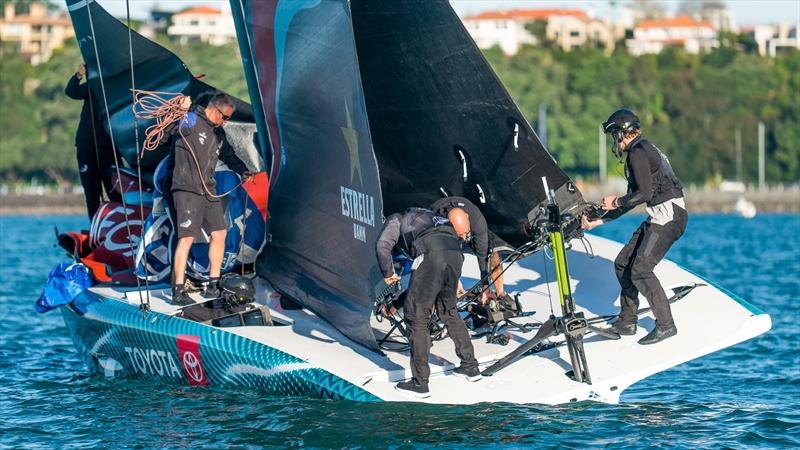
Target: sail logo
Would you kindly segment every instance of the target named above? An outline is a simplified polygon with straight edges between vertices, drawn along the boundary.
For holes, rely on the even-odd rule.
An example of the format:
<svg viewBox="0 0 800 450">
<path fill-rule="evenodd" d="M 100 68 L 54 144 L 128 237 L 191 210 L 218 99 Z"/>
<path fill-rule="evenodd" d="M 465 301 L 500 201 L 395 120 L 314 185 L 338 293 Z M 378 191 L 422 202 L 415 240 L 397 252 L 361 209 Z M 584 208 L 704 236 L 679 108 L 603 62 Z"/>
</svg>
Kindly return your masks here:
<svg viewBox="0 0 800 450">
<path fill-rule="evenodd" d="M 199 349 L 200 336 L 196 336 L 179 334 L 176 337 L 179 356 L 188 382 L 193 386 L 209 384 L 208 378 L 204 370 L 201 359 Z"/>
<path fill-rule="evenodd" d="M 375 226 L 374 197 L 347 187 L 340 186 L 341 214 L 345 217 L 349 218 L 361 223 L 353 223 L 354 238 L 362 242 L 366 242 L 366 229 L 363 224 L 373 227 Z"/>
<path fill-rule="evenodd" d="M 141 349 L 137 347 L 124 347 L 125 352 L 128 354 L 131 364 L 135 372 L 145 375 L 155 375 L 173 377 L 179 378 L 181 375 L 180 371 L 171 353 L 166 352 L 162 350 L 148 349 Z"/>
</svg>

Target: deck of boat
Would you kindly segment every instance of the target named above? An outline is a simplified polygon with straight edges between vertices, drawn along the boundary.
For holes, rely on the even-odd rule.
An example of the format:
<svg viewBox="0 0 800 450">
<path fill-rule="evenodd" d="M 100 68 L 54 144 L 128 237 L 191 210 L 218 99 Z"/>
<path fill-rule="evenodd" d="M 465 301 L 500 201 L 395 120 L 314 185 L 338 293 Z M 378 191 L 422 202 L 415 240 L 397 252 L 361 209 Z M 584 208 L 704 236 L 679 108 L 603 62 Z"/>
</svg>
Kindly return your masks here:
<svg viewBox="0 0 800 450">
<path fill-rule="evenodd" d="M 634 382 L 670 367 L 745 340 L 764 332 L 771 327 L 770 317 L 708 283 L 694 289 L 688 296 L 671 306 L 679 331 L 678 336 L 652 346 L 641 346 L 636 342 L 654 327 L 654 320 L 651 312 L 640 317 L 638 334 L 613 341 L 591 333 L 585 337 L 585 347 L 593 384 L 577 383 L 564 374 L 571 369 L 566 347 L 562 345 L 525 357 L 491 377 L 472 383 L 450 373 L 459 363 L 452 341 L 448 338 L 433 343 L 430 360 L 431 373 L 430 388 L 432 395 L 425 402 L 454 404 L 502 401 L 516 403 L 560 403 L 590 399 L 615 403 L 624 389 Z M 224 328 L 225 330 L 281 350 L 363 388 L 384 400 L 401 401 L 410 399 L 393 388 L 396 382 L 411 377 L 408 351 L 376 353 L 350 341 L 325 321 L 306 309 L 288 310 L 281 308 L 278 294 L 264 280 L 256 280 L 258 303 L 269 306 L 273 318 L 289 326 Z M 590 251 L 577 242 L 568 255 L 573 291 L 578 307 L 588 317 L 617 314 L 619 306 L 619 288 L 613 273 L 613 260 L 621 244 L 589 235 Z M 506 291 L 519 294 L 524 311 L 534 313 L 518 322 L 543 322 L 550 316 L 552 307 L 556 315 L 561 314 L 552 262 L 541 251 L 519 262 L 505 273 Z M 536 330 L 524 333 L 509 328 L 502 331 L 511 338 L 507 346 L 489 343 L 482 337 L 471 340 L 483 369 L 532 337 Z M 668 261 L 663 261 L 655 270 L 670 295 L 670 288 L 706 281 Z M 153 311 L 173 315 L 179 308 L 169 303 L 169 290 L 165 285 L 151 288 L 149 299 Z M 140 300 L 138 290 L 97 287 L 94 292 L 138 305 Z M 477 263 L 468 258 L 464 265 L 463 284 L 470 287 L 478 278 Z M 377 336 L 382 336 L 389 326 L 387 320 L 380 323 L 372 319 Z M 714 319 L 714 328 L 707 326 L 710 318 Z M 200 301 L 199 293 L 192 296 Z"/>
</svg>

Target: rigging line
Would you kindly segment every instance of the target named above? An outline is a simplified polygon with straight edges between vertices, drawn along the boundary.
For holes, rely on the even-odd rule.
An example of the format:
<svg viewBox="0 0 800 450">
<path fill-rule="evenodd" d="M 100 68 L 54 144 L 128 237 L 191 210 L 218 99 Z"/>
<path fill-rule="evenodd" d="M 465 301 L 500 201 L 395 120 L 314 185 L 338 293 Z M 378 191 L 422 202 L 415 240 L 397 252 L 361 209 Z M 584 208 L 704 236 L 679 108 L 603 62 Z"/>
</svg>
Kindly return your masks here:
<svg viewBox="0 0 800 450">
<path fill-rule="evenodd" d="M 87 91 L 89 99 L 89 105 L 91 117 L 92 130 L 92 134 L 94 147 L 97 166 L 98 169 L 101 169 L 100 159 L 99 152 L 99 148 L 97 142 L 94 108 L 92 103 L 93 101 L 88 81 L 88 69 L 85 74 L 86 78 L 86 83 Z M 106 186 L 103 182 L 103 188 L 101 191 L 101 200 L 103 197 L 103 193 L 105 192 Z"/>
<path fill-rule="evenodd" d="M 143 190 L 142 186 L 143 182 L 141 167 L 141 159 L 139 151 L 138 119 L 134 113 L 134 128 L 135 144 L 137 159 L 137 169 L 139 200 L 139 206 L 140 216 L 142 223 L 141 230 L 141 234 L 144 235 L 144 221 Z M 130 1 L 126 0 L 127 23 L 128 29 L 129 50 L 131 85 L 132 90 L 136 87 L 135 78 L 135 73 L 133 57 L 131 21 L 130 16 Z M 149 312 L 150 306 L 149 277 L 145 277 L 145 283 L 146 303 L 141 306 Z M 147 260 L 147 246 L 141 238 L 140 243 L 143 247 L 145 265 Z M 136 98 L 132 91 L 132 96 L 134 103 Z M 136 271 L 136 267 L 134 267 L 134 275 Z"/>
<path fill-rule="evenodd" d="M 545 255 L 543 251 L 543 266 L 545 274 L 545 284 L 547 288 L 549 302 L 551 314 L 551 317 L 554 317 L 554 309 L 550 287 L 549 282 L 549 274 L 547 268 L 547 261 Z"/>
<path fill-rule="evenodd" d="M 95 58 L 98 69 L 98 73 L 105 110 L 105 114 L 109 125 L 109 132 L 117 175 L 117 181 L 120 185 L 120 189 L 122 192 L 122 180 L 116 148 L 113 129 L 111 125 L 110 115 L 102 71 L 96 41 L 96 34 L 93 26 L 93 22 L 91 10 L 91 5 L 87 4 L 86 8 L 91 32 Z M 135 266 L 135 251 L 133 246 L 131 229 L 127 206 L 124 193 L 121 197 L 125 219 L 125 224 L 128 235 L 128 241 L 131 254 L 131 258 L 132 266 Z M 136 277 L 137 291 L 139 295 L 140 305 L 143 309 L 144 306 L 139 277 Z M 142 309 L 143 315 L 147 313 Z"/>
<path fill-rule="evenodd" d="M 240 244 L 239 255 L 241 267 L 241 275 L 244 276 L 245 274 L 245 266 L 244 257 L 245 259 L 244 251 L 245 237 L 247 225 L 248 213 L 247 204 L 248 194 L 245 188 L 244 191 L 243 199 L 242 203 L 243 209 L 242 215 L 243 213 L 242 229 L 240 239 Z"/>
</svg>

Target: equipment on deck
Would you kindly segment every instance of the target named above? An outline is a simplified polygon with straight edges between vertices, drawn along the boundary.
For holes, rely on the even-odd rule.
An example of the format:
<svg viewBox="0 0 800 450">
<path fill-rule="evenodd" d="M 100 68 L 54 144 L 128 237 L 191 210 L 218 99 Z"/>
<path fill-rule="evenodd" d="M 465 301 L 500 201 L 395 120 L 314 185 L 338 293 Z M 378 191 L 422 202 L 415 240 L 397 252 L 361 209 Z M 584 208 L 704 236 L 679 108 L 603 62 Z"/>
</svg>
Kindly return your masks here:
<svg viewBox="0 0 800 450">
<path fill-rule="evenodd" d="M 548 188 L 546 176 L 542 180 L 548 199 L 547 211 L 548 215 L 547 219 L 541 219 L 536 225 L 546 229 L 549 234 L 556 268 L 557 281 L 563 316 L 559 318 L 553 316 L 540 327 L 536 335 L 527 342 L 482 372 L 486 376 L 490 376 L 514 362 L 526 353 L 547 339 L 558 334 L 563 334 L 566 339 L 572 367 L 571 376 L 576 381 L 592 384 L 583 344 L 583 336 L 590 330 L 611 339 L 619 339 L 620 336 L 594 327 L 590 327 L 582 312 L 576 312 L 571 288 L 566 256 L 566 250 L 563 239 L 563 221 L 573 219 L 562 214 L 556 201 L 554 192 Z"/>
<path fill-rule="evenodd" d="M 222 298 L 230 305 L 242 305 L 253 302 L 255 297 L 255 289 L 251 280 L 238 274 L 230 273 L 223 276 L 219 283 Z"/>
</svg>

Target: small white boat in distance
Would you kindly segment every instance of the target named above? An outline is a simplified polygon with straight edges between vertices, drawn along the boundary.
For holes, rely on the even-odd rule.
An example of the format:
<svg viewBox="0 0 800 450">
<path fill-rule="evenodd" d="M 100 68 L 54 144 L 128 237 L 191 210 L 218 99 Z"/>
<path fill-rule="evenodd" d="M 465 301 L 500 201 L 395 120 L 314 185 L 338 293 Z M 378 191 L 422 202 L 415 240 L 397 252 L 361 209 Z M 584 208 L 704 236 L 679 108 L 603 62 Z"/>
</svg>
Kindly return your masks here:
<svg viewBox="0 0 800 450">
<path fill-rule="evenodd" d="M 740 195 L 734 207 L 734 213 L 743 217 L 750 219 L 756 216 L 757 210 L 754 204 L 746 199 L 744 195 Z"/>
</svg>

